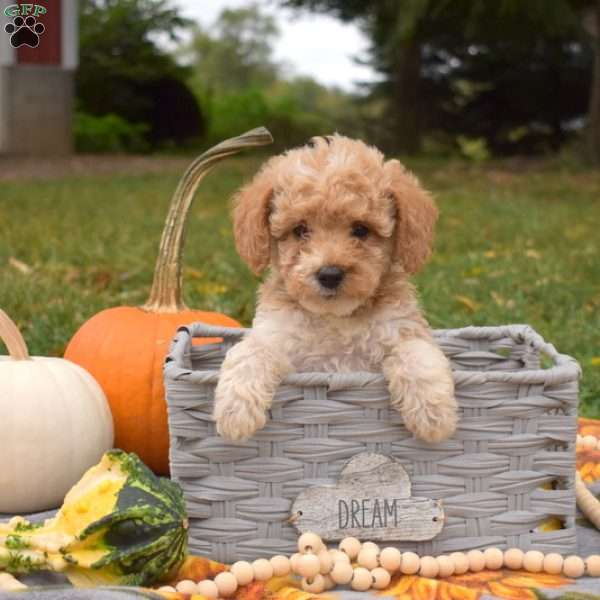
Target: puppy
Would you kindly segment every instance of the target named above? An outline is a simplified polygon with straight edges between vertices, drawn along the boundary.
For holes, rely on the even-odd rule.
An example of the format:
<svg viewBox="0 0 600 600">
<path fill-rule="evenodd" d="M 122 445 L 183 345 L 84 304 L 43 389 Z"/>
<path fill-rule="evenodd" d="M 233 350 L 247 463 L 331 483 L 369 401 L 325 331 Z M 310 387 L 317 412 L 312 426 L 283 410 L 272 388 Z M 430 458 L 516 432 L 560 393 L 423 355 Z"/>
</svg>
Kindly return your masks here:
<svg viewBox="0 0 600 600">
<path fill-rule="evenodd" d="M 389 385 L 392 405 L 399 410 L 408 429 L 421 439 L 432 443 L 446 439 L 456 430 L 457 410 L 449 361 L 432 339 L 431 331 L 421 312 L 409 277 L 420 270 L 430 255 L 437 210 L 431 197 L 398 160 L 386 160 L 375 147 L 335 134 L 270 159 L 250 183 L 236 194 L 233 213 L 235 244 L 241 257 L 257 275 L 270 266 L 270 274 L 259 290 L 259 300 L 251 333 L 227 353 L 216 390 L 214 416 L 219 434 L 231 440 L 245 440 L 265 425 L 272 398 L 281 381 L 293 371 L 382 371 Z"/>
</svg>

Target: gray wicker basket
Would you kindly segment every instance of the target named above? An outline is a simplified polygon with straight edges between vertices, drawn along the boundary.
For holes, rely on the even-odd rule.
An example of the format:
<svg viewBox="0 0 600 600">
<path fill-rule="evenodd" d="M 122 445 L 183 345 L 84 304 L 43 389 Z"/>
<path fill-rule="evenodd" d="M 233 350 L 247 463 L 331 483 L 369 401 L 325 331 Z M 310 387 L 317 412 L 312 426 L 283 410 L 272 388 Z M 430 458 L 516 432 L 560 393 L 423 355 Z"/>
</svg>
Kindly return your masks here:
<svg viewBox="0 0 600 600">
<path fill-rule="evenodd" d="M 245 330 L 209 327 L 198 323 L 179 329 L 165 363 L 165 381 L 169 416 L 171 473 L 184 489 L 190 521 L 190 550 L 223 562 L 293 552 L 298 533 L 288 521 L 292 502 L 306 487 L 334 483 L 347 461 L 360 452 L 376 452 L 397 459 L 409 474 L 415 495 L 442 500 L 445 517 L 444 529 L 433 540 L 390 544 L 426 555 L 493 546 L 568 553 L 575 551 L 575 441 L 580 368 L 575 360 L 559 353 L 528 326 L 478 327 L 435 331 L 436 339 L 452 362 L 460 413 L 459 429 L 450 440 L 436 445 L 418 441 L 404 428 L 400 414 L 391 408 L 384 376 L 372 373 L 296 373 L 287 379 L 277 393 L 267 426 L 248 442 L 232 443 L 217 436 L 211 415 L 218 370 L 227 350 L 243 336 Z M 547 531 L 542 524 L 552 517 L 559 517 L 564 528 Z M 192 345 L 193 338 L 214 338 L 207 345 Z"/>
</svg>

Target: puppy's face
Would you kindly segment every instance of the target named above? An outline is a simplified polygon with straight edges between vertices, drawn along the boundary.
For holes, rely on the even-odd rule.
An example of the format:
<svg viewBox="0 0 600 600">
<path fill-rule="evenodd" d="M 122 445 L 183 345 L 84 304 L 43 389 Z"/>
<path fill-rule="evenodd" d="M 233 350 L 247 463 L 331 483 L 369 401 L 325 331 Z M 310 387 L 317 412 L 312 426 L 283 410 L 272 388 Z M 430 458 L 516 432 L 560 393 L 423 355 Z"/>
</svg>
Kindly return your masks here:
<svg viewBox="0 0 600 600">
<path fill-rule="evenodd" d="M 394 203 L 389 196 L 381 195 L 369 185 L 361 186 L 333 182 L 325 177 L 314 181 L 310 188 L 301 193 L 293 189 L 282 189 L 276 192 L 272 200 L 269 226 L 272 239 L 272 262 L 281 275 L 288 294 L 307 310 L 318 314 L 349 315 L 376 294 L 383 276 L 389 269 L 392 258 L 392 238 L 395 222 Z"/>
<path fill-rule="evenodd" d="M 240 190 L 235 199 L 234 230 L 237 249 L 241 256 L 257 274 L 271 264 L 281 276 L 286 293 L 305 309 L 314 313 L 341 316 L 349 315 L 378 294 L 382 281 L 394 263 L 402 267 L 393 271 L 405 277 L 419 270 L 429 256 L 437 212 L 432 200 L 414 177 L 396 160 L 385 161 L 380 152 L 362 142 L 335 135 L 328 138 L 318 138 L 310 145 L 270 159 L 250 184 Z"/>
</svg>

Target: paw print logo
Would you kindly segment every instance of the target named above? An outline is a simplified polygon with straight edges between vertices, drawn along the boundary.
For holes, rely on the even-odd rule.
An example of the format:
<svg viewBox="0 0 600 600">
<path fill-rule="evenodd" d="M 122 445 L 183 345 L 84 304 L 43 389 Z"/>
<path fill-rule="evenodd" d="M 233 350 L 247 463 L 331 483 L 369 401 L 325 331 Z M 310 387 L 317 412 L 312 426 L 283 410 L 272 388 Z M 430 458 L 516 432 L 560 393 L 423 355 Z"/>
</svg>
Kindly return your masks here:
<svg viewBox="0 0 600 600">
<path fill-rule="evenodd" d="M 17 48 L 24 45 L 35 48 L 39 45 L 40 37 L 45 31 L 44 25 L 36 20 L 36 18 L 30 15 L 25 18 L 18 16 L 13 19 L 13 22 L 5 25 L 5 32 L 11 35 L 10 42 L 13 47 Z"/>
</svg>

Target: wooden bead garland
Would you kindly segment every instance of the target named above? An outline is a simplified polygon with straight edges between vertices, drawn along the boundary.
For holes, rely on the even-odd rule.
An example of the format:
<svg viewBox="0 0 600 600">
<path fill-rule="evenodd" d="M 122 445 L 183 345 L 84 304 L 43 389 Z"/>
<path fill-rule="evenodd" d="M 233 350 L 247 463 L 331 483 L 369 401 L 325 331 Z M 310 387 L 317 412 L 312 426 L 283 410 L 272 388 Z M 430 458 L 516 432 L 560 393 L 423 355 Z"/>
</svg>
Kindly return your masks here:
<svg viewBox="0 0 600 600">
<path fill-rule="evenodd" d="M 556 553 L 552 553 L 545 555 L 542 568 L 544 572 L 553 575 L 558 575 L 562 572 L 563 568 L 563 557 Z"/>
<path fill-rule="evenodd" d="M 281 576 L 285 576 L 289 574 L 291 569 L 290 559 L 282 555 L 278 555 L 271 558 L 270 562 L 273 569 L 273 575 L 278 577 Z"/>
<path fill-rule="evenodd" d="M 455 570 L 455 565 L 453 560 L 448 555 L 442 555 L 436 558 L 438 565 L 438 577 L 442 578 L 450 576 L 454 574 Z"/>
<path fill-rule="evenodd" d="M 244 586 L 253 581 L 254 577 L 254 571 L 252 566 L 249 562 L 243 561 L 238 561 L 231 566 L 230 570 L 236 578 L 238 585 Z"/>
<path fill-rule="evenodd" d="M 469 563 L 469 571 L 473 572 L 477 572 L 482 571 L 485 567 L 485 558 L 483 552 L 479 550 L 472 550 L 467 552 L 466 556 Z"/>
<path fill-rule="evenodd" d="M 190 580 L 182 580 L 177 583 L 175 588 L 177 592 L 185 593 L 188 594 L 192 594 L 197 592 L 197 585 L 194 581 Z"/>
<path fill-rule="evenodd" d="M 395 548 L 391 547 L 387 547 L 382 550 L 379 556 L 379 560 L 381 567 L 382 567 L 389 572 L 394 572 L 400 568 L 402 556 L 399 550 Z"/>
<path fill-rule="evenodd" d="M 543 568 L 543 564 L 544 556 L 541 552 L 537 551 L 529 551 L 525 553 L 523 560 L 523 566 L 527 571 L 535 573 L 541 572 Z"/>
<path fill-rule="evenodd" d="M 519 570 L 523 567 L 524 553 L 523 551 L 517 548 L 512 548 L 504 552 L 504 564 L 510 569 L 515 570 Z"/>
<path fill-rule="evenodd" d="M 420 565 L 420 561 L 419 556 L 415 553 L 411 552 L 407 552 L 402 554 L 401 561 L 401 565 L 400 569 L 402 574 L 409 575 L 416 574 L 419 570 Z"/>
<path fill-rule="evenodd" d="M 264 581 L 273 576 L 285 576 L 291 573 L 302 576 L 301 585 L 304 591 L 314 594 L 319 594 L 338 585 L 350 585 L 354 591 L 366 591 L 371 588 L 382 590 L 389 586 L 393 574 L 397 572 L 407 575 L 418 574 L 423 577 L 447 577 L 485 569 L 496 570 L 504 567 L 513 570 L 523 569 L 535 573 L 543 571 L 555 575 L 561 574 L 570 578 L 578 578 L 585 574 L 595 577 L 600 576 L 600 555 L 593 555 L 584 560 L 577 556 L 563 557 L 555 553 L 544 554 L 537 551 L 524 552 L 516 547 L 503 551 L 497 548 L 489 548 L 483 551 L 455 552 L 448 555 L 418 557 L 414 552 L 403 552 L 391 547 L 381 549 L 376 544 L 369 542 L 363 544 L 355 538 L 344 538 L 337 549 L 328 550 L 318 535 L 305 532 L 298 541 L 299 552 L 289 558 L 282 555 L 275 556 L 270 559 L 257 559 L 252 564 L 245 561 L 239 561 L 233 564 L 228 572 L 219 573 L 213 580 L 204 580 L 197 583 L 190 580 L 180 581 L 175 588 L 178 592 L 198 593 L 210 599 L 225 598 L 232 596 L 239 586 L 255 581 Z M 165 591 L 176 590 L 166 586 L 158 589 Z M 353 567 L 351 560 L 357 561 L 358 566 Z"/>
<path fill-rule="evenodd" d="M 439 568 L 437 560 L 432 556 L 423 556 L 420 560 L 420 565 L 419 574 L 421 577 L 432 578 L 436 578 L 439 572 Z"/>
<path fill-rule="evenodd" d="M 214 578 L 214 582 L 217 586 L 220 597 L 228 597 L 234 594 L 237 589 L 238 585 L 236 577 L 230 572 L 221 572 Z"/>
<path fill-rule="evenodd" d="M 214 581 L 208 580 L 203 580 L 196 585 L 197 593 L 210 599 L 214 599 L 218 598 L 218 589 Z"/>
<path fill-rule="evenodd" d="M 454 565 L 454 574 L 459 575 L 466 573 L 469 569 L 469 562 L 465 553 L 461 552 L 454 552 L 449 555 L 449 558 L 453 561 Z"/>
<path fill-rule="evenodd" d="M 265 581 L 270 579 L 273 575 L 273 568 L 270 561 L 264 558 L 262 559 L 258 559 L 253 562 L 252 565 L 254 576 L 255 581 Z"/>
<path fill-rule="evenodd" d="M 303 577 L 301 584 L 304 591 L 311 593 L 319 594 L 325 590 L 325 581 L 324 576 L 318 573 L 311 577 Z"/>
</svg>

